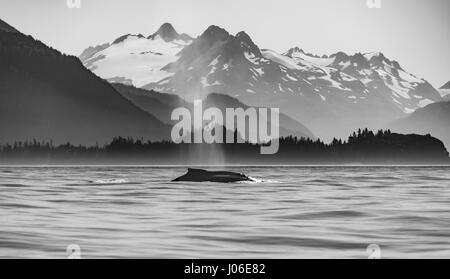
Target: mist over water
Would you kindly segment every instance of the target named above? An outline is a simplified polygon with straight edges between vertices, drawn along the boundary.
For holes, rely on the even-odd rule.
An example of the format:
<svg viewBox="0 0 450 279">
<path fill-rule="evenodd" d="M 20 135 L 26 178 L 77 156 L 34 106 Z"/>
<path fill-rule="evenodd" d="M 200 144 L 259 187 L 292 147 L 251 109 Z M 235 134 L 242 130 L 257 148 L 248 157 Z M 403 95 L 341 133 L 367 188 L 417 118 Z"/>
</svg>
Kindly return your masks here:
<svg viewBox="0 0 450 279">
<path fill-rule="evenodd" d="M 41 258 L 67 258 L 66 247 L 71 244 L 80 245 L 83 258 L 125 258 L 129 257 L 172 258 L 222 258 L 226 257 L 243 258 L 367 258 L 366 248 L 370 244 L 380 245 L 382 258 L 433 258 L 450 257 L 450 167 L 231 167 L 226 170 L 243 172 L 257 179 L 259 183 L 173 183 L 169 181 L 187 172 L 185 168 L 169 167 L 0 167 L 0 257 Z"/>
</svg>

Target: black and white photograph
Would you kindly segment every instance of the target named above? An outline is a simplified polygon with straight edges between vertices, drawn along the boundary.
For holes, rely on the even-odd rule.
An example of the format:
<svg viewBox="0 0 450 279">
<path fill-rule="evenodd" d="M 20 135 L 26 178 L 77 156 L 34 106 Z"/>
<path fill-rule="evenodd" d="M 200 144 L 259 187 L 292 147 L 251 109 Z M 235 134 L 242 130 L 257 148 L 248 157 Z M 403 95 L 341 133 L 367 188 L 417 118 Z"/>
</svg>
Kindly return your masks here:
<svg viewBox="0 0 450 279">
<path fill-rule="evenodd" d="M 176 271 L 180 279 L 197 274 L 207 278 L 253 274 L 254 278 L 280 278 L 257 260 L 342 259 L 449 259 L 450 251 L 450 0 L 37 0 L 0 0 L 0 259 L 139 259 L 188 260 L 189 264 Z M 234 260 L 235 265 L 203 266 L 193 260 Z M 255 259 L 252 265 L 241 265 L 237 259 Z"/>
</svg>

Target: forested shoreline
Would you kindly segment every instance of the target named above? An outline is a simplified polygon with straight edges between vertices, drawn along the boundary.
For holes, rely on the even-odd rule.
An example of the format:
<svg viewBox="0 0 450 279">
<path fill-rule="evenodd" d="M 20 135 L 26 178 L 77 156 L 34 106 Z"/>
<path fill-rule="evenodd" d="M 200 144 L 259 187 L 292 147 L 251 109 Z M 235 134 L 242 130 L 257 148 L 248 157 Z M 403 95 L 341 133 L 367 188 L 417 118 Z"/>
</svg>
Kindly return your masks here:
<svg viewBox="0 0 450 279">
<path fill-rule="evenodd" d="M 278 165 L 303 164 L 349 164 L 353 163 L 370 164 L 450 164 L 449 154 L 442 142 L 429 135 L 403 135 L 381 130 L 375 133 L 366 129 L 354 133 L 345 141 L 335 139 L 330 143 L 325 143 L 319 140 L 291 137 L 281 138 L 279 152 L 273 155 L 260 155 L 260 145 L 248 143 L 242 144 L 176 144 L 168 141 L 160 142 L 153 142 L 120 137 L 114 138 L 110 143 L 100 146 L 76 146 L 69 143 L 56 145 L 51 142 L 42 142 L 35 140 L 5 144 L 0 147 L 0 164 L 143 164 L 156 165 L 223 164 Z"/>
</svg>

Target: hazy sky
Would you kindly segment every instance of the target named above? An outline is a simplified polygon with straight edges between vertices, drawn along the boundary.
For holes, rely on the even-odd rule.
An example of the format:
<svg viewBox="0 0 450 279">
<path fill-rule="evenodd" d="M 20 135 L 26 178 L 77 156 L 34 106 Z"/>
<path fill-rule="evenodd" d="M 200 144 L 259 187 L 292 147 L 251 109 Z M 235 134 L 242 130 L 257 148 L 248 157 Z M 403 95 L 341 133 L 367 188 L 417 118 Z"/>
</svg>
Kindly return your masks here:
<svg viewBox="0 0 450 279">
<path fill-rule="evenodd" d="M 349 53 L 381 51 L 388 57 L 398 61 L 407 70 L 428 80 L 438 88 L 450 79 L 450 0 L 381 0 L 381 9 L 369 9 L 365 0 L 114 0 L 81 0 L 81 9 L 69 9 L 65 0 L 0 0 L 0 18 L 20 30 L 63 52 L 77 55 L 88 46 L 112 41 L 123 34 L 131 33 L 148 35 L 156 31 L 162 23 L 170 21 L 179 32 L 184 32 L 196 37 L 212 24 L 219 25 L 234 34 L 244 29 L 260 47 L 283 52 L 294 46 L 298 46 L 309 52 L 317 54 L 331 54 L 341 50 Z"/>
</svg>

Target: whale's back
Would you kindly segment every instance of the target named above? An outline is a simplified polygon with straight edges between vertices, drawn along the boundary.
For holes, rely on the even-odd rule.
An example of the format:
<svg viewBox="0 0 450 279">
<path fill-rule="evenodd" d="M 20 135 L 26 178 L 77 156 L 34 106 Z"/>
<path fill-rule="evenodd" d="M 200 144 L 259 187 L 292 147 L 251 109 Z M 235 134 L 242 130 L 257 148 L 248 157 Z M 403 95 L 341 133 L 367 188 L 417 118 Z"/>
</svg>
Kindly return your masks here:
<svg viewBox="0 0 450 279">
<path fill-rule="evenodd" d="M 172 181 L 181 182 L 179 181 L 194 182 L 217 182 L 224 183 L 244 181 L 248 181 L 251 179 L 244 174 L 226 171 L 209 171 L 201 169 L 188 168 L 188 172 L 184 175 Z"/>
</svg>

